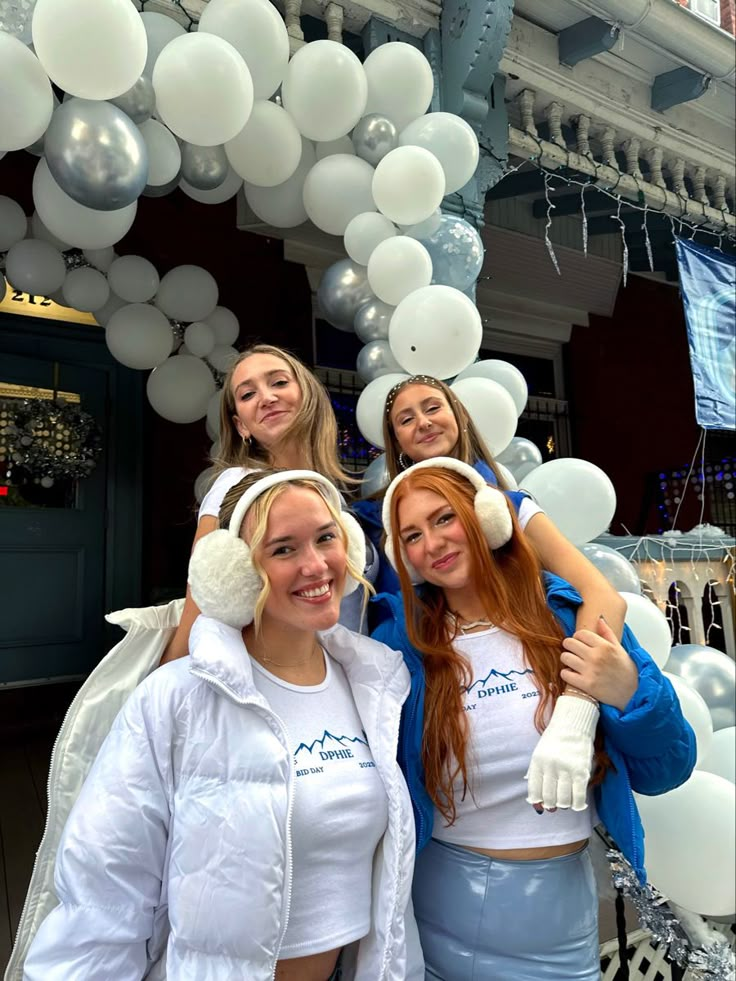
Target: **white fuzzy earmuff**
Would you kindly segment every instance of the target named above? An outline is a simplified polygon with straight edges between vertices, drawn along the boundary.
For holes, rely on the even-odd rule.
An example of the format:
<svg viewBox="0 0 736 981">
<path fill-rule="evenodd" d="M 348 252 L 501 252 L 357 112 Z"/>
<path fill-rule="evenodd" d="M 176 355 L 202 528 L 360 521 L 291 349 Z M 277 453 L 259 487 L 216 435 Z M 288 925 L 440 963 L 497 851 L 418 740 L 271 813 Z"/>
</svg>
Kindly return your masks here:
<svg viewBox="0 0 736 981">
<path fill-rule="evenodd" d="M 228 528 L 215 530 L 198 541 L 190 558 L 188 578 L 192 598 L 203 614 L 236 628 L 241 628 L 253 621 L 257 599 L 264 584 L 252 561 L 251 549 L 239 536 L 245 515 L 253 502 L 272 486 L 297 480 L 308 480 L 317 484 L 332 507 L 339 513 L 347 536 L 347 553 L 350 564 L 360 572 L 365 568 L 366 558 L 365 536 L 355 517 L 342 510 L 342 500 L 336 488 L 322 475 L 306 470 L 292 470 L 270 475 L 255 483 L 243 493 L 235 508 Z M 358 582 L 348 574 L 343 595 L 348 595 L 358 588 Z"/>
<path fill-rule="evenodd" d="M 513 523 L 504 494 L 499 490 L 488 485 L 482 476 L 470 465 L 449 457 L 436 457 L 413 465 L 398 475 L 390 484 L 385 494 L 382 511 L 382 522 L 386 533 L 385 552 L 390 563 L 396 570 L 395 544 L 390 525 L 391 503 L 396 486 L 409 475 L 417 470 L 431 467 L 451 470 L 463 476 L 476 490 L 474 505 L 476 515 L 485 538 L 492 550 L 498 548 L 510 541 L 513 531 Z M 399 542 L 403 561 L 413 585 L 418 585 L 425 581 L 413 566 L 408 562 L 403 544 Z"/>
</svg>

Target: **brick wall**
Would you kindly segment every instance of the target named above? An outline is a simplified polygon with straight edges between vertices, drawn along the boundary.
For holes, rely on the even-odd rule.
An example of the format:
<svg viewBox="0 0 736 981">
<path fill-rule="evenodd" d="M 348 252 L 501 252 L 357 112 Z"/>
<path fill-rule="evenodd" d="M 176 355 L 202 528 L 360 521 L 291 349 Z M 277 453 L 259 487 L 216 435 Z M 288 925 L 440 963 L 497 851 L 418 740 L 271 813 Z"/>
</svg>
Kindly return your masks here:
<svg viewBox="0 0 736 981">
<path fill-rule="evenodd" d="M 721 26 L 723 30 L 727 31 L 733 35 L 736 35 L 736 0 L 720 0 L 721 18 Z"/>
</svg>

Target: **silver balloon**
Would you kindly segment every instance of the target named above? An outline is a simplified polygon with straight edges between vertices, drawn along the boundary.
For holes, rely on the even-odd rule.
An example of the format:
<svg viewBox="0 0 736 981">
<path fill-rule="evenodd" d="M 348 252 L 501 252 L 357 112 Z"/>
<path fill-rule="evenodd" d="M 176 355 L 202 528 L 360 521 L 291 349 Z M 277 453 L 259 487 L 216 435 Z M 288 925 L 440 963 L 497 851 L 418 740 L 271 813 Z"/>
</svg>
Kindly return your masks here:
<svg viewBox="0 0 736 981">
<path fill-rule="evenodd" d="M 641 586 L 637 569 L 621 553 L 610 547 L 592 542 L 583 545 L 579 549 L 585 556 L 602 574 L 617 591 L 623 591 L 637 594 L 641 594 Z"/>
<path fill-rule="evenodd" d="M 174 191 L 179 185 L 181 178 L 181 169 L 172 180 L 162 185 L 146 185 L 142 193 L 144 197 L 156 198 L 164 196 Z"/>
<path fill-rule="evenodd" d="M 382 115 L 373 113 L 365 116 L 359 120 L 352 133 L 352 141 L 357 156 L 365 160 L 373 166 L 377 165 L 389 152 L 398 146 L 398 132 L 395 124 Z"/>
<path fill-rule="evenodd" d="M 375 340 L 364 346 L 358 354 L 356 367 L 359 376 L 367 383 L 383 375 L 391 373 L 403 372 L 404 370 L 395 358 L 387 340 Z"/>
<path fill-rule="evenodd" d="M 389 485 L 390 480 L 386 463 L 386 456 L 383 452 L 371 462 L 363 474 L 360 489 L 361 497 L 367 497 L 379 492 Z"/>
<path fill-rule="evenodd" d="M 686 644 L 673 647 L 665 667 L 666 671 L 679 677 L 702 696 L 710 710 L 714 731 L 736 726 L 736 665 L 732 659 L 725 654 L 710 647 L 694 644 Z"/>
<path fill-rule="evenodd" d="M 204 191 L 213 190 L 223 184 L 229 172 L 229 163 L 223 146 L 204 147 L 184 142 L 181 146 L 181 175 L 188 184 L 198 190 Z"/>
<path fill-rule="evenodd" d="M 355 316 L 359 308 L 370 300 L 375 299 L 367 279 L 367 269 L 348 259 L 343 259 L 334 263 L 325 270 L 317 292 L 317 297 L 322 316 L 335 327 L 346 332 L 353 332 Z"/>
<path fill-rule="evenodd" d="M 45 136 L 45 155 L 51 174 L 62 189 L 75 201 L 87 207 L 102 211 L 119 210 L 133 203 L 141 194 L 146 184 L 148 169 L 148 152 L 142 135 L 129 116 L 109 102 L 85 100 L 74 98 L 55 109 Z"/>
<path fill-rule="evenodd" d="M 373 299 L 359 308 L 355 316 L 354 329 L 357 336 L 365 345 L 376 340 L 387 340 L 390 321 L 395 308 L 377 299 Z"/>
<path fill-rule="evenodd" d="M 522 437 L 513 437 L 509 445 L 497 458 L 498 462 L 510 470 L 517 482 L 521 481 L 533 470 L 542 464 L 542 454 L 538 447 L 531 441 Z"/>
<path fill-rule="evenodd" d="M 143 74 L 138 80 L 128 91 L 113 99 L 108 100 L 111 104 L 122 110 L 134 123 L 139 124 L 151 118 L 155 108 L 155 95 L 151 79 Z"/>
</svg>

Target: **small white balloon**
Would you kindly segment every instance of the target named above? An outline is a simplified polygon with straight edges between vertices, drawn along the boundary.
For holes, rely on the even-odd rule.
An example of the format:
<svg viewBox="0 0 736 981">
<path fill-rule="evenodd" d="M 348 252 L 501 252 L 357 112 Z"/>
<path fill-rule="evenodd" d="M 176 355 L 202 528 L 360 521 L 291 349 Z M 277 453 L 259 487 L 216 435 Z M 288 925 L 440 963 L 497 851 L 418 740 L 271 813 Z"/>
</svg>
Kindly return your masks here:
<svg viewBox="0 0 736 981">
<path fill-rule="evenodd" d="M 140 15 L 147 37 L 147 56 L 143 74 L 150 78 L 156 61 L 163 48 L 172 40 L 187 33 L 184 27 L 171 17 L 164 14 L 155 12 L 143 11 Z"/>
<path fill-rule="evenodd" d="M 93 267 L 101 272 L 106 274 L 117 257 L 112 245 L 97 249 L 87 249 L 83 250 L 83 255 Z"/>
<path fill-rule="evenodd" d="M 233 362 L 239 357 L 239 353 L 234 347 L 227 345 L 221 345 L 217 344 L 207 357 L 208 362 L 218 371 L 225 374 L 230 368 Z"/>
<path fill-rule="evenodd" d="M 105 335 L 108 348 L 115 359 L 130 368 L 141 369 L 153 368 L 162 363 L 169 357 L 173 344 L 173 332 L 164 314 L 153 306 L 148 304 L 128 304 L 113 313 L 108 322 Z"/>
<path fill-rule="evenodd" d="M 349 133 L 364 113 L 368 90 L 365 70 L 357 57 L 347 46 L 331 40 L 316 40 L 300 48 L 289 62 L 282 86 L 281 93 L 284 107 L 294 120 L 302 135 L 314 141 L 332 141 Z"/>
<path fill-rule="evenodd" d="M 28 222 L 22 208 L 10 197 L 0 195 L 0 253 L 8 251 L 14 245 L 26 236 L 28 229 Z"/>
<path fill-rule="evenodd" d="M 376 246 L 387 239 L 398 235 L 398 230 L 388 218 L 376 212 L 367 212 L 358 215 L 349 222 L 344 235 L 344 243 L 347 254 L 356 262 L 366 266 Z"/>
<path fill-rule="evenodd" d="M 377 165 L 373 179 L 372 190 L 376 208 L 397 224 L 410 225 L 425 221 L 439 207 L 445 193 L 445 178 L 441 165 L 435 156 L 424 148 L 415 146 L 404 146 L 389 152 Z"/>
<path fill-rule="evenodd" d="M 619 594 L 625 599 L 627 606 L 625 621 L 626 625 L 633 631 L 641 647 L 648 652 L 659 668 L 664 668 L 669 657 L 672 644 L 670 627 L 666 617 L 657 605 L 644 595 L 624 591 Z"/>
<path fill-rule="evenodd" d="M 714 732 L 713 737 L 709 751 L 698 761 L 698 769 L 718 775 L 736 785 L 736 728 L 730 727 Z"/>
<path fill-rule="evenodd" d="M 206 204 L 218 204 L 229 200 L 236 195 L 243 185 L 243 179 L 230 167 L 224 182 L 216 188 L 209 190 L 201 190 L 190 185 L 182 178 L 179 184 L 180 189 L 189 197 L 196 201 Z"/>
<path fill-rule="evenodd" d="M 610 479 L 600 468 L 587 461 L 573 458 L 551 460 L 537 467 L 522 480 L 521 488 L 530 492 L 559 530 L 575 545 L 582 545 L 599 536 L 609 527 L 616 509 L 616 494 Z"/>
<path fill-rule="evenodd" d="M 497 382 L 487 378 L 466 378 L 452 382 L 451 388 L 459 400 L 463 403 L 481 436 L 493 455 L 499 454 L 508 447 L 516 431 L 517 421 L 516 407 L 511 396 L 505 388 Z"/>
<path fill-rule="evenodd" d="M 389 327 L 389 340 L 395 357 L 409 374 L 426 374 L 441 378 L 452 377 L 476 357 L 482 340 L 482 322 L 477 309 L 470 299 L 455 288 L 431 284 L 408 295 L 396 308 Z"/>
<path fill-rule="evenodd" d="M 431 112 L 411 122 L 400 134 L 399 141 L 400 145 L 414 145 L 422 147 L 432 152 L 439 161 L 445 174 L 447 195 L 463 187 L 473 176 L 477 167 L 479 158 L 479 145 L 476 133 L 466 121 L 454 113 L 440 112 Z"/>
<path fill-rule="evenodd" d="M 104 274 L 90 267 L 80 267 L 67 273 L 62 288 L 63 296 L 67 306 L 78 311 L 93 312 L 104 307 L 110 296 L 110 288 Z"/>
<path fill-rule="evenodd" d="M 200 266 L 185 264 L 176 267 L 165 274 L 160 283 L 155 299 L 155 305 L 169 318 L 185 322 L 204 321 L 214 310 L 217 303 L 219 293 L 217 284 L 212 275 Z"/>
<path fill-rule="evenodd" d="M 46 72 L 33 52 L 17 38 L 0 30 L 0 113 L 0 157 L 4 156 L 4 151 L 21 149 L 34 143 L 42 137 L 49 124 L 54 106 L 52 89 Z"/>
<path fill-rule="evenodd" d="M 307 175 L 303 190 L 304 206 L 308 216 L 316 226 L 329 234 L 342 236 L 351 220 L 359 214 L 376 210 L 371 189 L 374 171 L 370 165 L 358 157 L 339 153 L 316 162 Z"/>
<path fill-rule="evenodd" d="M 706 759 L 710 751 L 713 738 L 713 726 L 709 709 L 701 695 L 687 684 L 682 678 L 664 671 L 663 674 L 672 684 L 683 714 L 695 733 L 697 753 L 697 765 Z"/>
<path fill-rule="evenodd" d="M 127 303 L 117 296 L 111 291 L 108 300 L 104 306 L 94 312 L 94 318 L 100 326 L 106 328 L 114 313 L 128 305 Z"/>
<path fill-rule="evenodd" d="M 5 273 L 8 283 L 17 290 L 34 295 L 49 295 L 60 288 L 66 276 L 66 266 L 60 252 L 47 242 L 33 239 L 25 239 L 11 246 L 6 256 Z"/>
<path fill-rule="evenodd" d="M 413 292 L 429 286 L 432 276 L 432 263 L 428 252 L 418 241 L 402 236 L 387 238 L 374 248 L 367 265 L 368 280 L 372 290 L 379 299 L 390 305 L 396 306 Z"/>
<path fill-rule="evenodd" d="M 181 166 L 181 152 L 178 142 L 170 130 L 159 121 L 154 119 L 150 119 L 140 124 L 139 129 L 147 148 L 149 165 L 147 185 L 155 187 L 167 185 L 179 174 Z"/>
<path fill-rule="evenodd" d="M 216 306 L 212 313 L 207 317 L 206 322 L 211 329 L 214 336 L 216 345 L 232 345 L 237 341 L 240 331 L 240 327 L 238 319 L 234 313 L 226 307 L 220 306 Z"/>
<path fill-rule="evenodd" d="M 170 358 L 153 370 L 149 376 L 146 388 L 148 399 L 154 410 L 165 419 L 180 424 L 191 423 L 203 418 L 206 414 L 208 403 L 216 387 L 213 376 L 206 364 L 198 358 L 186 355 Z"/>
<path fill-rule="evenodd" d="M 193 356 L 200 358 L 206 357 L 211 353 L 215 346 L 216 342 L 214 333 L 209 325 L 203 322 L 193 322 L 185 329 L 184 340 L 186 346 Z"/>
<path fill-rule="evenodd" d="M 411 121 L 424 114 L 430 105 L 434 89 L 434 78 L 430 64 L 422 52 L 412 45 L 402 42 L 390 42 L 377 46 L 364 61 L 364 68 L 368 86 L 368 93 L 365 114 L 376 113 L 388 117 L 401 132 Z"/>
<path fill-rule="evenodd" d="M 472 377 L 488 378 L 501 384 L 509 393 L 512 397 L 516 406 L 517 415 L 521 415 L 526 405 L 528 398 L 528 387 L 522 372 L 511 363 L 495 359 L 476 361 L 460 372 L 456 380 Z"/>
<path fill-rule="evenodd" d="M 257 187 L 253 185 L 245 185 L 245 198 L 253 213 L 265 223 L 280 228 L 296 227 L 306 221 L 308 217 L 304 202 L 304 185 L 308 174 L 315 163 L 315 151 L 312 142 L 302 136 L 302 152 L 299 164 L 293 175 L 281 185 L 273 188 Z"/>
<path fill-rule="evenodd" d="M 107 276 L 110 287 L 120 298 L 130 303 L 142 303 L 152 299 L 159 287 L 159 276 L 155 266 L 148 260 L 138 255 L 130 255 L 117 258 L 112 262 L 107 272 Z"/>
<path fill-rule="evenodd" d="M 156 97 L 156 111 L 161 120 L 184 141 L 201 146 L 214 146 L 224 144 L 235 137 L 247 123 L 253 104 L 253 86 L 247 64 L 233 46 L 214 34 L 199 32 L 177 37 L 163 49 L 155 64 L 152 79 Z"/>
<path fill-rule="evenodd" d="M 355 149 L 350 136 L 346 135 L 334 140 L 314 143 L 317 161 L 329 156 L 340 153 L 341 154 L 355 155 Z"/>
<path fill-rule="evenodd" d="M 380 448 L 384 449 L 383 434 L 383 420 L 387 395 L 394 386 L 408 377 L 407 373 L 396 373 L 381 376 L 370 382 L 361 392 L 356 405 L 356 420 L 359 430 L 367 441 Z"/>
<path fill-rule="evenodd" d="M 272 187 L 281 184 L 293 175 L 300 161 L 302 150 L 302 138 L 294 122 L 286 111 L 280 106 L 268 101 L 257 101 L 254 105 L 248 121 L 240 132 L 231 140 L 225 144 L 225 152 L 232 168 L 248 183 L 263 187 Z"/>
</svg>

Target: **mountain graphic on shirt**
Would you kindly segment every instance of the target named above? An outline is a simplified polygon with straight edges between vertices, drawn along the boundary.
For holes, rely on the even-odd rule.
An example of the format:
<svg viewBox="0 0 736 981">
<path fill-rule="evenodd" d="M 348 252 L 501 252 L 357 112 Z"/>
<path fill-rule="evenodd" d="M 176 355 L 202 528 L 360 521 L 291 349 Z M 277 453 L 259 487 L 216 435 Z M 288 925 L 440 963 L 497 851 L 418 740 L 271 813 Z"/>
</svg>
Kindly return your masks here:
<svg viewBox="0 0 736 981">
<path fill-rule="evenodd" d="M 471 692 L 476 688 L 484 688 L 492 678 L 500 678 L 508 682 L 515 676 L 520 677 L 528 676 L 533 674 L 532 670 L 528 668 L 522 671 L 512 670 L 506 673 L 497 671 L 493 668 L 486 677 L 481 679 L 477 679 L 468 686 L 461 686 L 461 692 Z"/>
<path fill-rule="evenodd" d="M 323 736 L 308 744 L 304 742 L 300 743 L 294 753 L 295 758 L 303 750 L 312 754 L 317 746 L 324 751 L 325 746 L 336 742 L 342 749 L 347 744 L 353 744 L 358 743 L 367 747 L 368 744 L 365 732 L 362 733 L 362 737 L 350 737 L 345 735 L 339 736 L 334 735 L 325 729 Z"/>
</svg>

